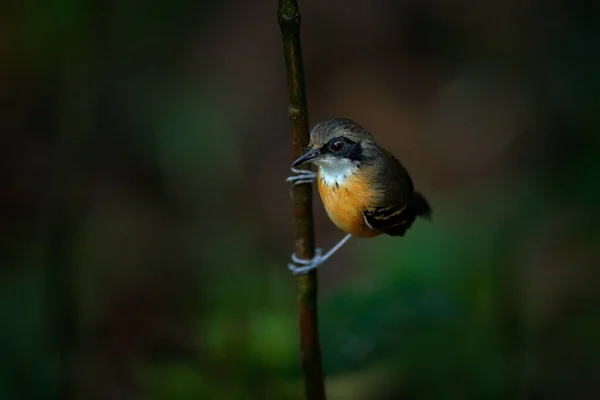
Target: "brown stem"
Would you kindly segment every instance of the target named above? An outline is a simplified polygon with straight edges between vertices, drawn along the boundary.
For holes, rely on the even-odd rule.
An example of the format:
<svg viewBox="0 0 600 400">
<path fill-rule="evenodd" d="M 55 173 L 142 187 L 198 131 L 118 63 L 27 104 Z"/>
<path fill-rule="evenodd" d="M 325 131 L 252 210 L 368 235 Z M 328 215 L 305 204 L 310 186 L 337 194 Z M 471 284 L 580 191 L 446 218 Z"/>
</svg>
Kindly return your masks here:
<svg viewBox="0 0 600 400">
<path fill-rule="evenodd" d="M 308 125 L 308 115 L 299 31 L 300 32 L 301 17 L 297 0 L 279 0 L 278 16 L 282 37 L 286 67 L 289 98 L 289 105 L 288 112 L 291 123 L 292 143 L 292 160 L 301 155 L 309 140 Z M 299 312 L 300 348 L 300 357 L 305 379 L 305 394 L 307 400 L 325 400 L 325 394 L 318 332 L 317 313 L 317 275 L 316 270 L 312 270 L 309 274 L 297 276 L 298 288 L 297 299 Z M 293 222 L 295 252 L 300 258 L 311 259 L 314 255 L 314 233 L 312 209 L 312 188 L 310 184 L 292 185 L 293 211 L 294 215 Z M 310 165 L 303 168 L 311 169 Z"/>
</svg>

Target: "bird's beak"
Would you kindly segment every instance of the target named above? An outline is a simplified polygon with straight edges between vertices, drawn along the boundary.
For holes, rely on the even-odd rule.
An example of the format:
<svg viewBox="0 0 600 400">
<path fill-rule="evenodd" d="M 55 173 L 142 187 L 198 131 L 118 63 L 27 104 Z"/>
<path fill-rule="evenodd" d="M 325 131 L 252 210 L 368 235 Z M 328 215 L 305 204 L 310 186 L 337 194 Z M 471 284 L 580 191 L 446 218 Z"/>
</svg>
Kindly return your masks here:
<svg viewBox="0 0 600 400">
<path fill-rule="evenodd" d="M 292 163 L 292 167 L 296 167 L 306 163 L 316 158 L 320 155 L 320 153 L 317 149 L 309 148 L 308 150 Z"/>
</svg>

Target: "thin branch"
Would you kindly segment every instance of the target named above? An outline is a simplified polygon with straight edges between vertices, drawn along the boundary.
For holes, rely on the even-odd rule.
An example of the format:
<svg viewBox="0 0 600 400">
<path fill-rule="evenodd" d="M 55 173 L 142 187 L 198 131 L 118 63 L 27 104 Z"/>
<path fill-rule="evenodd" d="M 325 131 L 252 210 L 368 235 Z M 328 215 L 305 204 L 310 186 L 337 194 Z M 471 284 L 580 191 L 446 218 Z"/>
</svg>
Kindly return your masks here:
<svg viewBox="0 0 600 400">
<path fill-rule="evenodd" d="M 289 97 L 289 107 L 288 111 L 291 124 L 293 160 L 301 155 L 309 140 L 308 116 L 300 40 L 300 31 L 301 17 L 297 0 L 279 0 L 278 16 L 282 37 L 286 66 Z M 300 347 L 300 357 L 305 379 L 305 394 L 307 400 L 325 400 L 325 395 L 318 330 L 317 315 L 317 270 L 312 270 L 309 274 L 297 276 L 298 289 L 297 298 L 299 313 Z M 293 185 L 292 193 L 294 218 L 293 225 L 295 248 L 295 252 L 300 258 L 311 259 L 314 255 L 314 233 L 312 209 L 312 186 L 307 184 Z M 310 165 L 303 168 L 311 169 Z"/>
</svg>

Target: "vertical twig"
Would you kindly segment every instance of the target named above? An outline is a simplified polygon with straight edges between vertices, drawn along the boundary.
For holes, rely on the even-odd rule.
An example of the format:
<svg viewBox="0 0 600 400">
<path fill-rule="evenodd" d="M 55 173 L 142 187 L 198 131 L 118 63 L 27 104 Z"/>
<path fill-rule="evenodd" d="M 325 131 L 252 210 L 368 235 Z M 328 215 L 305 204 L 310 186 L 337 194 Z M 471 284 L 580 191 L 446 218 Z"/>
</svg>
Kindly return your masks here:
<svg viewBox="0 0 600 400">
<path fill-rule="evenodd" d="M 309 140 L 307 103 L 306 98 L 299 31 L 301 23 L 301 17 L 297 0 L 278 0 L 278 18 L 281 31 L 286 66 L 289 97 L 289 107 L 288 111 L 291 124 L 293 160 L 301 155 Z M 305 379 L 305 394 L 307 400 L 325 400 L 325 394 L 318 332 L 317 313 L 317 275 L 316 270 L 312 270 L 309 274 L 297 276 L 298 290 L 297 299 L 299 311 L 300 351 L 300 357 Z M 314 233 L 312 209 L 312 186 L 307 184 L 293 186 L 292 192 L 294 217 L 293 224 L 295 252 L 299 257 L 309 259 L 314 256 Z M 310 165 L 303 168 L 311 169 Z"/>
</svg>

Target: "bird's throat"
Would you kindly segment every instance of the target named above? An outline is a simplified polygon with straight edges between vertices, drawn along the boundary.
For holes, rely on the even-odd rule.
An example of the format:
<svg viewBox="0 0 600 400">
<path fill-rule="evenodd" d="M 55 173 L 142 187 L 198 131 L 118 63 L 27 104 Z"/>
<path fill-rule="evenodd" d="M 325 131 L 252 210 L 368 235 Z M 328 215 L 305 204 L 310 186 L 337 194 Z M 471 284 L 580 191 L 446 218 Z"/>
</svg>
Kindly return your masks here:
<svg viewBox="0 0 600 400">
<path fill-rule="evenodd" d="M 319 179 L 321 179 L 326 186 L 347 186 L 348 178 L 359 168 L 358 164 L 349 160 L 340 160 L 334 163 L 324 163 L 319 166 Z"/>
</svg>

